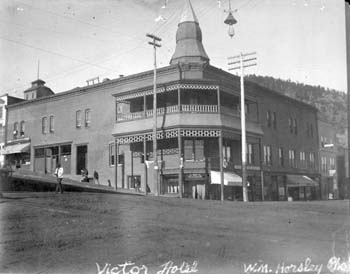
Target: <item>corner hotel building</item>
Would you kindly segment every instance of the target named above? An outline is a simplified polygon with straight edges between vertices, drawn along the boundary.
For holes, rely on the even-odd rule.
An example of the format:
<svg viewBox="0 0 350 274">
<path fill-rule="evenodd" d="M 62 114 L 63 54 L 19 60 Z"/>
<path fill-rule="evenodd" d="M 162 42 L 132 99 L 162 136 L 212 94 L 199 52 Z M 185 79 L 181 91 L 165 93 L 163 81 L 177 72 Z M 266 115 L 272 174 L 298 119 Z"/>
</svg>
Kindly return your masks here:
<svg viewBox="0 0 350 274">
<path fill-rule="evenodd" d="M 153 120 L 153 70 L 123 77 L 58 93 L 41 96 L 28 96 L 24 102 L 8 106 L 7 125 L 7 159 L 24 152 L 24 145 L 28 151 L 30 161 L 21 167 L 35 172 L 52 173 L 58 162 L 62 163 L 68 177 L 78 178 L 84 167 L 92 174 L 96 170 L 100 176 L 100 182 L 119 188 L 134 188 L 136 179 L 141 182 L 141 190 L 155 193 L 152 140 Z M 202 33 L 191 2 L 187 0 L 176 32 L 176 48 L 168 66 L 157 69 L 157 143 L 158 147 L 160 194 L 178 195 L 182 188 L 183 197 L 206 199 L 218 199 L 220 190 L 220 175 L 224 176 L 225 187 L 224 195 L 226 199 L 234 200 L 242 198 L 241 169 L 240 83 L 239 78 L 211 65 L 202 42 Z M 313 107 L 252 83 L 246 81 L 246 117 L 249 200 L 286 200 L 289 195 L 295 199 L 318 198 L 319 187 L 318 154 L 317 110 Z M 25 123 L 24 133 L 19 135 L 12 129 L 16 123 Z M 44 80 L 33 81 L 31 92 L 46 85 Z"/>
</svg>

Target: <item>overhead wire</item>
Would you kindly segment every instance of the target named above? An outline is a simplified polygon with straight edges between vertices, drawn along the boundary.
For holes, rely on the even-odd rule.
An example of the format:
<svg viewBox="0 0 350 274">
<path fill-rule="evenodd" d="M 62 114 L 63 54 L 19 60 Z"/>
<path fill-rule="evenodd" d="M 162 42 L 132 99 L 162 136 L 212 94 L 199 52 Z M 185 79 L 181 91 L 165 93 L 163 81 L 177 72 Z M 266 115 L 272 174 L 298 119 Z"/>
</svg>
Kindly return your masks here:
<svg viewBox="0 0 350 274">
<path fill-rule="evenodd" d="M 64 77 L 60 77 L 62 74 L 65 78 L 68 73 L 74 71 L 78 69 L 83 69 L 82 66 L 92 66 L 96 67 L 101 68 L 107 71 L 114 71 L 114 70 L 100 66 L 99 64 L 107 62 L 115 56 L 110 56 L 101 61 L 94 63 L 87 62 L 79 59 L 55 52 L 45 49 L 30 45 L 24 43 L 19 41 L 17 41 L 3 37 L 0 37 L 0 39 L 6 40 L 11 42 L 45 52 L 51 54 L 58 56 L 64 57 L 84 64 L 85 65 L 80 65 L 76 67 L 69 71 L 65 71 L 53 77 L 46 79 L 47 82 L 51 82 L 51 81 L 59 79 Z M 157 25 L 154 30 L 161 34 L 163 31 L 167 30 L 168 25 L 172 23 L 172 22 L 179 13 L 181 13 L 181 9 L 177 9 L 176 12 L 171 13 L 168 21 L 163 24 Z M 77 20 L 66 16 L 62 16 L 59 14 L 54 13 L 41 9 L 33 7 L 35 9 L 52 14 L 61 17 L 80 22 L 91 26 L 98 27 L 97 25 L 85 22 L 81 20 Z M 130 52 L 142 46 L 142 43 L 139 44 L 132 48 L 127 50 L 122 54 L 118 53 L 113 55 L 118 55 L 118 59 L 122 57 L 122 55 Z M 210 10 L 210 6 L 205 9 L 205 5 L 203 10 Z M 164 44 L 163 46 L 170 51 L 170 49 Z M 198 14 L 203 13 L 201 9 Z M 162 54 L 167 57 L 163 51 Z M 168 35 L 170 35 L 168 31 Z"/>
<path fill-rule="evenodd" d="M 111 71 L 115 72 L 115 70 L 98 65 L 100 63 L 104 63 L 114 58 L 114 56 L 110 56 L 104 59 L 104 61 L 99 61 L 95 63 L 92 63 L 62 54 L 30 45 L 17 41 L 11 39 L 7 39 L 1 36 L 0 39 L 6 40 L 15 43 L 25 46 L 29 47 L 49 53 L 76 61 L 85 64 L 72 69 L 71 71 L 84 66 L 93 66 L 107 71 Z M 26 4 L 21 2 L 23 4 L 46 13 L 61 17 L 67 19 L 79 22 L 80 23 L 103 29 L 107 31 L 111 31 L 104 27 L 77 19 L 66 16 L 49 11 Z M 162 36 L 163 31 L 167 30 L 167 28 L 178 14 L 181 13 L 181 9 L 178 9 L 174 12 L 172 12 L 167 20 L 164 24 L 158 24 L 153 30 Z M 213 7 L 203 5 L 202 9 L 197 13 L 199 17 L 201 17 L 207 14 L 213 12 Z M 124 52 L 124 54 L 135 50 L 141 46 L 146 41 L 136 36 L 135 37 L 141 42 L 131 49 Z M 61 79 L 58 76 L 67 74 L 67 71 L 64 72 L 46 80 L 49 82 L 55 79 Z M 240 7 L 248 5 L 253 0 L 248 0 L 247 2 L 243 3 Z M 123 56 L 119 53 L 113 55 L 118 55 L 118 59 Z M 167 31 L 167 35 L 166 38 L 172 34 Z M 164 44 L 163 46 L 170 51 L 170 49 Z M 163 57 L 168 57 L 162 51 L 160 52 L 165 56 Z M 112 33 L 116 34 L 115 32 Z"/>
<path fill-rule="evenodd" d="M 20 24 L 12 22 L 7 21 L 0 18 L 0 22 L 3 22 L 7 26 L 12 25 L 16 27 L 25 28 L 25 29 L 28 28 L 43 32 L 46 32 L 46 35 L 51 35 L 54 33 L 60 35 L 68 35 L 76 37 L 80 37 L 84 39 L 88 39 L 93 41 L 97 41 L 103 43 L 109 42 L 107 43 L 109 43 L 113 40 L 102 40 L 95 37 L 92 37 L 78 33 L 63 32 L 51 29 L 40 27 L 35 27 L 30 24 Z"/>
<path fill-rule="evenodd" d="M 56 16 L 62 18 L 77 22 L 81 24 L 89 25 L 90 26 L 104 30 L 118 36 L 118 37 L 123 36 L 127 36 L 129 39 L 129 37 L 133 39 L 141 39 L 137 36 L 129 35 L 123 35 L 123 33 L 121 32 L 115 32 L 115 31 L 100 25 L 82 20 L 70 17 L 70 16 L 63 15 L 55 12 L 49 11 L 45 9 L 39 8 L 33 5 L 29 5 L 29 4 L 22 2 L 18 2 L 33 9 L 38 10 L 42 12 Z"/>
<path fill-rule="evenodd" d="M 111 69 L 92 63 L 69 56 L 59 53 L 55 52 L 45 49 L 31 45 L 18 41 L 4 37 L 0 36 L 0 39 L 11 42 L 17 44 L 27 47 L 35 49 L 41 51 L 51 54 L 66 58 L 78 62 L 93 66 L 104 70 L 111 71 Z"/>
</svg>

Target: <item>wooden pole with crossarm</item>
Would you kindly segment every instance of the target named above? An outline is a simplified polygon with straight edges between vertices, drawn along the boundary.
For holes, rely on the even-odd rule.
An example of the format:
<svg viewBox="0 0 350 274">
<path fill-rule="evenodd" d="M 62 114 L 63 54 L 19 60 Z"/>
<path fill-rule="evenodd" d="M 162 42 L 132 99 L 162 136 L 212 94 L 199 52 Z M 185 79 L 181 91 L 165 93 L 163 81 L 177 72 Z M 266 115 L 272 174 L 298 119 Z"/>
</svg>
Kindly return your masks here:
<svg viewBox="0 0 350 274">
<path fill-rule="evenodd" d="M 156 188 L 156 196 L 160 196 L 160 188 L 158 176 L 159 170 L 158 164 L 157 145 L 157 93 L 156 88 L 157 72 L 156 51 L 157 47 L 161 47 L 161 45 L 157 43 L 162 39 L 152 34 L 146 34 L 146 36 L 152 39 L 152 42 L 147 42 L 154 47 L 154 69 L 153 90 L 153 120 L 154 118 L 153 127 L 153 149 L 154 171 L 154 181 Z"/>
<path fill-rule="evenodd" d="M 229 61 L 228 65 L 234 65 L 228 70 L 233 70 L 240 69 L 240 74 L 241 90 L 240 94 L 241 124 L 241 140 L 242 162 L 242 179 L 243 199 L 244 203 L 248 201 L 247 176 L 247 164 L 246 157 L 247 159 L 246 151 L 247 147 L 246 140 L 246 127 L 245 108 L 245 104 L 244 81 L 244 68 L 254 66 L 258 64 L 256 62 L 252 63 L 251 62 L 256 60 L 256 51 L 251 53 L 247 53 L 245 54 L 241 53 L 238 55 L 232 57 L 228 57 Z"/>
</svg>

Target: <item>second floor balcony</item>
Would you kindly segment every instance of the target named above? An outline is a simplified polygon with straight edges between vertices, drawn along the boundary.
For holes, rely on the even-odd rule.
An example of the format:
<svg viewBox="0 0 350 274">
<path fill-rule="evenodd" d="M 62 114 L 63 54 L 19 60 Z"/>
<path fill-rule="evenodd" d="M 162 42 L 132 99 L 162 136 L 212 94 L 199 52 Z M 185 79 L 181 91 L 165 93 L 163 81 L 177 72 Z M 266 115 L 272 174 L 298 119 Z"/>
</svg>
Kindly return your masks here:
<svg viewBox="0 0 350 274">
<path fill-rule="evenodd" d="M 156 110 L 157 116 L 164 116 L 178 113 L 189 114 L 218 114 L 240 118 L 240 103 L 238 95 L 220 90 L 218 86 L 202 85 L 177 85 L 176 90 L 175 88 L 157 93 L 157 108 Z M 132 93 L 121 96 L 116 96 L 116 123 L 152 118 L 154 114 L 153 105 L 153 92 L 149 91 Z M 246 121 L 258 122 L 258 113 L 257 102 L 250 100 L 246 100 L 245 107 Z"/>
<path fill-rule="evenodd" d="M 218 113 L 218 106 L 216 105 L 172 105 L 165 107 L 157 108 L 157 116 L 174 113 Z M 135 112 L 121 113 L 117 113 L 117 122 L 128 121 L 142 119 L 149 118 L 153 117 L 154 113 L 152 109 L 148 110 Z"/>
</svg>

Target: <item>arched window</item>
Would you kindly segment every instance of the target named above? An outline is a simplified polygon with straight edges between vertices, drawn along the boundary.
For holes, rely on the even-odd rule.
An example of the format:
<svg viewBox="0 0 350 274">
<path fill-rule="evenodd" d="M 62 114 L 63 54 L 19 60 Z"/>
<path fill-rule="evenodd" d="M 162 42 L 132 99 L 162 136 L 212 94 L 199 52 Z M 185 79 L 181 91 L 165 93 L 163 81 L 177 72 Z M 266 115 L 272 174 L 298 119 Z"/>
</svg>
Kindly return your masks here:
<svg viewBox="0 0 350 274">
<path fill-rule="evenodd" d="M 13 137 L 16 138 L 17 138 L 19 132 L 18 131 L 18 122 L 16 122 L 14 123 L 13 132 Z"/>
<path fill-rule="evenodd" d="M 50 117 L 49 126 L 49 130 L 50 132 L 54 132 L 54 117 L 52 114 Z"/>
<path fill-rule="evenodd" d="M 79 111 L 76 111 L 76 128 L 81 128 L 81 121 L 82 119 L 81 114 L 81 110 L 77 110 Z"/>
<path fill-rule="evenodd" d="M 23 121 L 21 121 L 20 126 L 20 136 L 23 137 L 25 136 L 25 122 Z"/>
<path fill-rule="evenodd" d="M 47 133 L 47 129 L 48 125 L 47 117 L 43 117 L 42 120 L 42 134 L 46 134 Z"/>
</svg>

